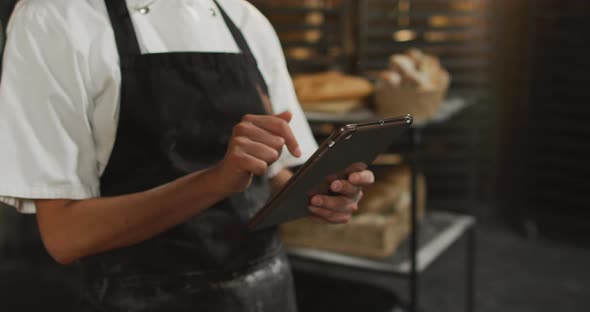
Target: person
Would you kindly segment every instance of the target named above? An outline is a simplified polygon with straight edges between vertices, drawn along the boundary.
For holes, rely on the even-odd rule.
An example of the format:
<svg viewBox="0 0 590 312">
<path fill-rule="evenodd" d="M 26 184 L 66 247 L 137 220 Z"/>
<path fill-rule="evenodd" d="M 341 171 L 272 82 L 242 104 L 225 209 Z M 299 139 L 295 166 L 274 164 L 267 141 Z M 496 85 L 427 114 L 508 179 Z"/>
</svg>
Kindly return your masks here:
<svg viewBox="0 0 590 312">
<path fill-rule="evenodd" d="M 241 0 L 21 0 L 15 8 L 9 24 L 0 89 L 0 141 L 3 151 L 0 166 L 0 200 L 25 213 L 36 213 L 41 237 L 48 253 L 62 265 L 80 261 L 85 275 L 81 311 L 296 311 L 291 272 L 275 228 L 254 232 L 245 231 L 244 225 L 269 197 L 272 191 L 280 188 L 292 174 L 287 168 L 301 164 L 317 147 L 295 96 L 278 38 L 269 22 L 250 4 Z M 332 194 L 310 197 L 310 217 L 330 223 L 348 222 L 362 195 L 362 187 L 375 179 L 371 170 L 361 170 L 331 184 Z"/>
</svg>

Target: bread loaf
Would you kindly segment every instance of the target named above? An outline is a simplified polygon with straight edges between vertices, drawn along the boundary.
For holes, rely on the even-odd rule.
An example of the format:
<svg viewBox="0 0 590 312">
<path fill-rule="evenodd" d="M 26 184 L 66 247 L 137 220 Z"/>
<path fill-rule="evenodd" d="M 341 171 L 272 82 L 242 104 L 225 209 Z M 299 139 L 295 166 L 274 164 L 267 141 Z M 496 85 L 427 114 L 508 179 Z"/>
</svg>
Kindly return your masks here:
<svg viewBox="0 0 590 312">
<path fill-rule="evenodd" d="M 411 171 L 409 167 L 404 166 L 379 170 L 375 172 L 376 177 L 375 184 L 365 187 L 363 197 L 359 203 L 359 210 L 356 214 L 390 214 L 394 213 L 408 216 L 411 202 Z M 422 215 L 425 208 L 426 194 L 426 187 L 425 178 L 419 174 L 417 184 L 418 208 Z"/>
<path fill-rule="evenodd" d="M 336 71 L 322 72 L 324 73 L 302 75 L 296 76 L 293 81 L 298 98 L 301 102 L 309 103 L 325 101 L 347 100 L 363 98 L 371 93 L 373 88 L 371 84 L 368 80 L 361 77 L 346 75 Z"/>
<path fill-rule="evenodd" d="M 420 122 L 428 119 L 435 115 L 441 102 L 444 98 L 450 82 L 450 77 L 447 71 L 443 68 L 436 57 L 424 53 L 416 49 L 411 49 L 402 54 L 392 55 L 389 60 L 389 68 L 376 75 L 377 79 L 375 86 L 375 107 L 378 114 L 385 117 L 396 116 L 407 114 L 411 114 L 415 122 Z"/>
</svg>

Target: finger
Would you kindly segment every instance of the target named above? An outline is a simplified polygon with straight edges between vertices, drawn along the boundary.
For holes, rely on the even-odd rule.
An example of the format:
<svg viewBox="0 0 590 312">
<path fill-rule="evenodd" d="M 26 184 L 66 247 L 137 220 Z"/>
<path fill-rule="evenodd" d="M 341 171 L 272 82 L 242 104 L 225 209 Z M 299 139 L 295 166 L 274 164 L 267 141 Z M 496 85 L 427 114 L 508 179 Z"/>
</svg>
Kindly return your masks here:
<svg viewBox="0 0 590 312">
<path fill-rule="evenodd" d="M 249 122 L 242 122 L 234 127 L 234 136 L 243 136 L 248 138 L 253 141 L 261 143 L 271 147 L 280 152 L 285 144 L 285 140 L 281 137 L 273 134 L 266 130 L 255 125 Z"/>
<path fill-rule="evenodd" d="M 368 165 L 362 162 L 358 162 L 356 163 L 350 164 L 344 171 L 346 175 L 350 175 L 352 173 L 362 171 L 367 169 L 368 167 Z"/>
<path fill-rule="evenodd" d="M 288 111 L 287 111 L 280 113 L 275 115 L 275 116 L 280 118 L 286 121 L 286 122 L 290 122 L 292 118 L 292 113 Z"/>
<path fill-rule="evenodd" d="M 351 218 L 351 215 L 346 213 L 341 213 L 335 212 L 331 210 L 313 206 L 309 206 L 309 210 L 311 211 L 313 217 L 320 220 L 335 224 L 340 224 L 349 222 Z"/>
<path fill-rule="evenodd" d="M 294 156 L 299 157 L 301 156 L 301 152 L 297 141 L 291 129 L 288 124 L 287 118 L 291 114 L 287 112 L 272 116 L 260 115 L 255 115 L 249 114 L 244 116 L 243 120 L 251 123 L 270 132 L 283 138 L 288 149 Z"/>
<path fill-rule="evenodd" d="M 351 183 L 357 185 L 368 185 L 374 183 L 375 178 L 373 172 L 369 170 L 364 170 L 359 172 L 355 172 L 349 175 L 348 180 Z"/>
<path fill-rule="evenodd" d="M 331 183 L 330 187 L 331 191 L 351 197 L 354 197 L 358 195 L 358 194 L 361 190 L 361 186 L 358 186 L 353 184 L 346 180 L 336 180 Z"/>
<path fill-rule="evenodd" d="M 356 200 L 350 198 L 346 196 L 334 196 L 318 195 L 314 195 L 311 200 L 311 205 L 318 207 L 324 208 L 335 212 L 351 214 L 358 210 L 358 206 Z"/>
<path fill-rule="evenodd" d="M 235 153 L 238 161 L 239 168 L 245 172 L 249 172 L 258 176 L 263 176 L 268 168 L 267 163 L 245 152 L 238 149 Z"/>
<path fill-rule="evenodd" d="M 253 141 L 246 137 L 235 137 L 234 140 L 241 150 L 250 155 L 256 158 L 261 160 L 270 165 L 279 159 L 280 154 L 277 150 L 270 147 L 261 143 Z"/>
</svg>

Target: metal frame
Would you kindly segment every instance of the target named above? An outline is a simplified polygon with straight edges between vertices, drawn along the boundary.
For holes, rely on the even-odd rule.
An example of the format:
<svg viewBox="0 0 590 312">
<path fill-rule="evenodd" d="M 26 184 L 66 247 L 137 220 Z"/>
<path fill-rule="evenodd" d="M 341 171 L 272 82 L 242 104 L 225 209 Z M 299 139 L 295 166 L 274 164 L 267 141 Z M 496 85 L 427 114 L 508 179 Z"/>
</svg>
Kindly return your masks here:
<svg viewBox="0 0 590 312">
<path fill-rule="evenodd" d="M 412 197 L 411 216 L 410 221 L 411 228 L 409 240 L 410 258 L 410 272 L 401 276 L 408 277 L 409 299 L 409 304 L 411 311 L 418 311 L 418 305 L 420 296 L 419 289 L 419 265 L 418 252 L 420 237 L 419 233 L 420 227 L 417 217 L 417 196 L 416 192 L 417 176 L 422 168 L 421 162 L 420 146 L 423 142 L 423 126 L 411 128 L 405 148 L 409 148 L 409 161 L 411 169 Z M 369 68 L 369 61 L 368 54 L 370 46 L 369 42 L 370 32 L 375 30 L 369 29 L 369 19 L 372 12 L 369 12 L 370 0 L 355 0 L 356 16 L 358 24 L 356 34 L 355 54 L 349 71 L 363 75 Z M 472 226 L 467 233 L 466 254 L 466 273 L 465 310 L 470 312 L 474 310 L 475 274 L 475 253 L 476 247 L 475 230 Z M 303 12 L 313 12 L 311 8 L 292 8 L 270 9 L 263 7 L 261 11 L 272 14 L 272 10 L 279 10 L 283 13 L 288 13 L 289 10 L 294 10 L 299 14 Z M 342 11 L 340 11 L 341 16 L 347 16 L 352 6 L 351 0 L 345 0 Z M 289 30 L 305 29 L 306 25 L 289 25 Z M 460 27 L 448 27 L 448 31 L 464 30 Z M 489 47 L 469 46 L 469 49 L 487 49 Z M 465 64 L 456 61 L 451 65 L 460 67 Z M 339 25 L 344 29 L 346 24 L 343 17 Z M 338 14 L 333 9 L 329 9 L 330 14 Z M 342 45 L 344 47 L 344 38 L 340 37 Z M 283 46 L 291 46 L 288 42 Z M 474 168 L 468 168 L 472 173 Z M 402 42 L 401 46 L 408 46 Z M 277 30 L 281 32 L 281 26 Z M 470 136 L 469 142 L 473 141 Z M 471 198 L 476 196 L 472 193 Z M 473 0 L 479 2 L 483 0 Z M 341 31 L 343 36 L 345 31 Z M 469 182 L 474 182 L 471 178 Z M 447 0 L 438 0 L 442 2 Z"/>
<path fill-rule="evenodd" d="M 420 292 L 419 287 L 420 272 L 424 269 L 419 258 L 420 230 L 417 213 L 417 177 L 421 171 L 420 156 L 423 132 L 430 125 L 443 123 L 469 106 L 465 102 L 461 105 L 452 104 L 453 100 L 444 103 L 453 109 L 442 109 L 440 114 L 434 117 L 434 121 L 415 124 L 408 131 L 405 136 L 393 145 L 391 149 L 400 152 L 406 156 L 411 169 L 411 198 L 412 198 L 410 223 L 410 232 L 408 240 L 409 256 L 409 269 L 407 273 L 384 270 L 384 264 L 363 264 L 357 261 L 347 261 L 343 259 L 338 260 L 334 257 L 318 255 L 304 250 L 293 250 L 292 255 L 298 256 L 310 259 L 320 259 L 324 262 L 331 262 L 335 264 L 345 264 L 367 269 L 372 268 L 391 274 L 389 278 L 396 277 L 407 278 L 409 294 L 407 304 L 410 311 L 415 312 L 419 311 Z M 469 226 L 468 231 L 460 235 L 466 237 L 465 254 L 466 267 L 465 278 L 465 311 L 472 312 L 475 307 L 475 281 L 476 249 L 477 245 L 475 224 Z M 310 121 L 320 123 L 344 124 L 350 122 L 358 122 L 368 117 L 361 113 L 357 119 L 353 118 L 347 119 L 341 116 L 332 119 L 310 118 Z M 322 274 L 347 274 L 342 269 L 336 269 L 331 273 L 324 269 Z M 365 271 L 368 277 L 375 277 L 369 271 Z M 358 272 L 350 273 L 354 276 L 358 276 Z M 471 216 L 475 217 L 471 212 Z"/>
<path fill-rule="evenodd" d="M 482 15 L 482 8 L 490 0 L 470 0 L 474 7 L 471 11 L 461 11 L 445 10 L 440 12 L 441 17 L 454 13 L 461 16 L 474 16 L 469 25 L 456 25 L 450 24 L 444 27 L 430 26 L 423 17 L 434 15 L 434 10 L 425 11 L 425 5 L 450 3 L 452 0 L 408 0 L 417 11 L 401 12 L 406 16 L 418 18 L 418 23 L 411 22 L 407 27 L 396 26 L 396 19 L 387 16 L 389 9 L 394 10 L 397 6 L 395 0 L 358 0 L 356 4 L 358 21 L 356 55 L 356 73 L 362 75 L 366 74 L 373 70 L 387 66 L 387 55 L 401 52 L 410 47 L 417 47 L 426 50 L 431 49 L 443 53 L 440 58 L 443 65 L 451 72 L 452 78 L 451 92 L 460 93 L 467 97 L 476 97 L 483 98 L 482 86 L 487 83 L 480 71 L 489 66 L 490 61 L 485 56 L 490 53 L 492 44 L 483 40 L 472 41 L 465 39 L 454 42 L 450 39 L 434 42 L 421 38 L 425 34 L 431 32 L 471 33 L 491 34 L 484 22 L 490 17 L 487 13 Z M 444 209 L 467 211 L 474 204 L 480 191 L 477 162 L 482 158 L 477 156 L 477 144 L 471 136 L 481 135 L 485 129 L 483 121 L 489 117 L 479 110 L 474 109 L 469 112 L 470 119 L 455 120 L 433 131 L 423 131 L 423 141 L 426 147 L 423 154 L 424 164 L 422 168 L 431 179 L 432 205 Z M 416 31 L 417 39 L 406 42 L 394 42 L 391 37 L 394 31 L 405 28 Z M 447 153 L 439 153 L 432 157 L 433 153 L 428 151 L 429 142 L 436 144 L 454 145 L 452 155 Z M 435 167 L 438 163 L 461 164 L 461 166 L 446 167 L 442 170 Z M 454 159 L 457 158 L 470 159 L 474 162 L 465 167 L 463 161 Z M 444 178 L 461 176 L 466 178 L 448 180 Z M 476 25 L 475 29 L 471 29 L 471 25 Z M 443 141 L 437 139 L 442 137 Z"/>
<path fill-rule="evenodd" d="M 422 137 L 421 128 L 412 127 L 409 134 L 410 140 L 410 160 L 409 160 L 411 171 L 411 209 L 410 250 L 411 268 L 409 276 L 409 287 L 410 291 L 409 302 L 409 307 L 411 312 L 419 312 L 419 286 L 418 257 L 419 225 L 417 214 L 418 209 L 417 204 L 417 180 L 420 169 L 419 161 L 420 157 L 419 151 Z M 473 312 L 475 308 L 475 295 L 476 279 L 475 272 L 477 243 L 476 236 L 476 229 L 473 225 L 467 232 L 466 252 L 465 293 L 465 312 Z"/>
<path fill-rule="evenodd" d="M 418 303 L 419 282 L 419 278 L 417 270 L 417 266 L 418 233 L 418 226 L 419 228 L 417 213 L 417 179 L 419 171 L 418 159 L 419 159 L 418 149 L 421 139 L 420 129 L 412 128 L 410 132 L 411 144 L 411 155 L 410 159 L 411 175 L 411 203 L 410 246 L 411 268 L 409 283 L 410 291 L 410 303 L 411 311 L 413 312 L 417 311 Z"/>
<path fill-rule="evenodd" d="M 331 57 L 327 55 L 324 57 L 301 60 L 294 59 L 287 57 L 287 62 L 291 72 L 307 72 L 317 70 L 339 69 L 343 71 L 350 71 L 352 64 L 352 58 L 349 58 L 346 50 L 347 28 L 353 0 L 342 0 L 341 4 L 336 8 L 290 6 L 270 5 L 266 4 L 258 5 L 257 8 L 266 15 L 270 17 L 274 14 L 281 15 L 302 15 L 319 12 L 328 17 L 336 17 L 338 20 L 331 23 L 325 23 L 320 25 L 298 24 L 298 23 L 274 25 L 276 30 L 280 35 L 283 31 L 293 32 L 315 30 L 322 31 L 322 38 L 317 42 L 310 42 L 298 40 L 282 42 L 284 49 L 299 47 L 313 48 L 320 51 L 326 51 L 332 47 L 340 47 L 342 54 L 336 57 Z M 251 1 L 255 6 L 257 1 Z"/>
</svg>

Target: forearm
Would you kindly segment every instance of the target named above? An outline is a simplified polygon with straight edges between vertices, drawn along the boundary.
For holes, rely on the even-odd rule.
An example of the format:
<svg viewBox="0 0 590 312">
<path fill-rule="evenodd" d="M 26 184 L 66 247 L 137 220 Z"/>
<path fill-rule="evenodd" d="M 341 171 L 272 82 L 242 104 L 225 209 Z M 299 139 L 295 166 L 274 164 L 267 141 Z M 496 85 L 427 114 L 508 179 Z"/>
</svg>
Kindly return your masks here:
<svg viewBox="0 0 590 312">
<path fill-rule="evenodd" d="M 297 142 L 288 125 L 292 115 L 288 112 L 275 115 L 245 115 L 242 121 L 233 128 L 224 158 L 218 165 L 211 169 L 192 174 L 160 187 L 144 192 L 122 196 L 75 201 L 69 200 L 37 200 L 37 217 L 42 238 L 48 252 L 59 262 L 68 263 L 80 258 L 108 250 L 134 244 L 152 237 L 182 222 L 208 208 L 232 193 L 245 191 L 251 183 L 253 175 L 262 176 L 271 164 L 276 161 L 285 145 L 293 156 L 298 157 L 302 155 Z M 282 172 L 282 180 L 286 177 Z"/>
<path fill-rule="evenodd" d="M 39 228 L 47 249 L 58 262 L 68 263 L 85 256 L 137 243 L 152 237 L 190 218 L 218 202 L 230 194 L 219 188 L 219 178 L 214 168 L 192 174 L 160 187 L 140 193 L 113 197 L 105 197 L 78 201 L 56 200 L 36 200 Z"/>
</svg>

